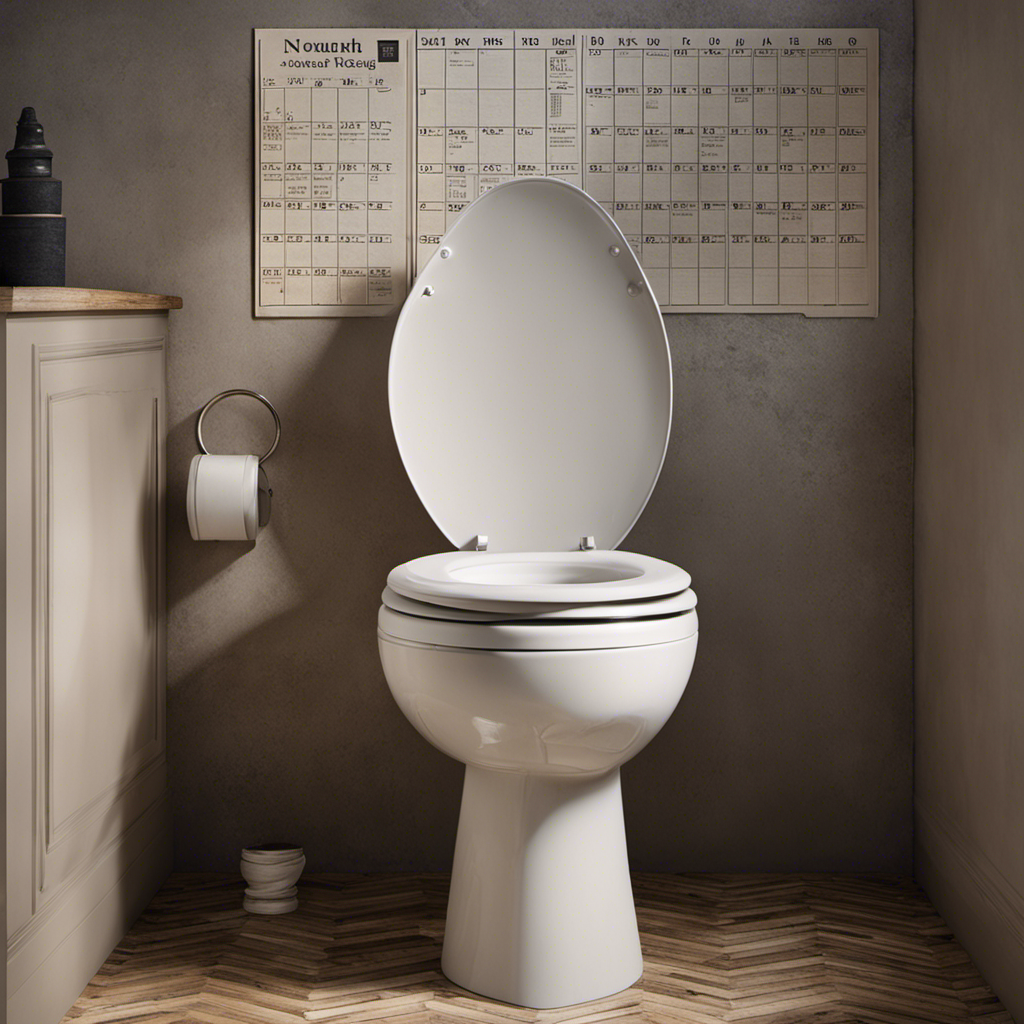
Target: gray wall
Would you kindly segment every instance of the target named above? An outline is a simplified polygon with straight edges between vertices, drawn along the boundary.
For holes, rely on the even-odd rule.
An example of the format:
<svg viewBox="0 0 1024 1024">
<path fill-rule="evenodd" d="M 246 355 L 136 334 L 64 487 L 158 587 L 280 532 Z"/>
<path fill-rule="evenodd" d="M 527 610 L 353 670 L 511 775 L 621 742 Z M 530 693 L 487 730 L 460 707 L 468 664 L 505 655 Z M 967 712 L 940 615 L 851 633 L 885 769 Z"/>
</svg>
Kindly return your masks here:
<svg viewBox="0 0 1024 1024">
<path fill-rule="evenodd" d="M 305 844 L 311 868 L 446 868 L 453 848 L 462 769 L 423 742 L 398 712 L 385 686 L 376 653 L 375 614 L 386 574 L 398 561 L 447 548 L 404 475 L 389 428 L 385 383 L 392 320 L 267 320 L 251 319 L 252 28 L 257 26 L 614 25 L 877 26 L 881 29 L 881 313 L 877 319 L 805 319 L 799 316 L 674 316 L 667 320 L 676 374 L 676 420 L 662 480 L 626 547 L 677 562 L 692 572 L 700 599 L 701 645 L 689 690 L 663 734 L 623 773 L 633 865 L 648 869 L 909 869 L 911 857 L 911 656 L 912 10 L 910 0 L 782 3 L 587 3 L 357 2 L 141 3 L 45 0 L 6 6 L 0 38 L 0 118 L 10 136 L 21 104 L 36 105 L 64 180 L 69 229 L 68 284 L 178 293 L 186 306 L 173 316 L 169 371 L 169 743 L 180 868 L 231 868 L 242 844 L 279 835 Z M 196 411 L 216 390 L 249 385 L 273 397 L 284 419 L 283 445 L 268 466 L 276 497 L 273 525 L 254 548 L 190 541 L 182 503 Z M 259 415 L 220 406 L 209 440 L 251 451 L 267 434 Z"/>
<path fill-rule="evenodd" d="M 918 0 L 916 201 L 917 207 L 916 462 L 916 791 L 918 872 L 928 892 L 1015 1018 L 1024 1022 L 1024 634 L 1021 609 L 1024 604 L 1024 266 L 1024 171 L 1021 164 L 1024 7 L 993 0 L 951 5 L 940 0 Z"/>
</svg>

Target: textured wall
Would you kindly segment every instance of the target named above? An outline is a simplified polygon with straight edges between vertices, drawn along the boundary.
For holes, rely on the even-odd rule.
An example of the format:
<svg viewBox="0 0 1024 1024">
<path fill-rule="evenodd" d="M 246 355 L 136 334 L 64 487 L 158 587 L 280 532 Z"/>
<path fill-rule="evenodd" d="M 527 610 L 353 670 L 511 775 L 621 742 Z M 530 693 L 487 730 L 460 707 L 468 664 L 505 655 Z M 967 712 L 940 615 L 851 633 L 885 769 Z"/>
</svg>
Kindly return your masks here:
<svg viewBox="0 0 1024 1024">
<path fill-rule="evenodd" d="M 173 315 L 169 378 L 169 740 L 180 868 L 229 868 L 240 845 L 272 835 L 304 843 L 312 868 L 445 868 L 453 847 L 462 769 L 424 743 L 393 705 L 378 664 L 374 626 L 379 593 L 393 564 L 447 547 L 405 478 L 389 428 L 385 380 L 392 320 L 253 320 L 251 316 L 252 148 L 251 29 L 256 26 L 475 25 L 872 25 L 881 28 L 881 315 L 875 320 L 805 319 L 799 316 L 674 316 L 667 321 L 676 374 L 676 421 L 661 483 L 625 546 L 677 562 L 692 572 L 700 599 L 701 644 L 689 689 L 665 731 L 623 774 L 634 865 L 652 869 L 909 869 L 911 838 L 911 116 L 912 12 L 910 0 L 776 3 L 591 3 L 355 2 L 43 2 L 7 5 L 0 42 L 0 119 L 11 131 L 21 104 L 35 104 L 55 152 L 69 220 L 68 284 L 176 292 L 186 307 Z M 213 392 L 231 386 L 252 386 L 273 397 L 284 419 L 284 440 L 268 468 L 276 496 L 274 523 L 255 548 L 191 542 L 182 504 L 196 411 Z M 267 435 L 261 416 L 219 406 L 209 440 L 250 450 Z"/>
<path fill-rule="evenodd" d="M 937 0 L 918 3 L 916 203 L 917 207 L 917 333 L 915 344 L 917 462 L 916 497 L 916 750 L 918 869 L 927 890 L 1018 1022 L 1024 1019 L 1024 714 L 1022 605 L 1024 601 L 1024 308 L 1024 275 L 1020 97 L 1024 89 L 1024 6 L 987 0 L 952 6 Z"/>
</svg>

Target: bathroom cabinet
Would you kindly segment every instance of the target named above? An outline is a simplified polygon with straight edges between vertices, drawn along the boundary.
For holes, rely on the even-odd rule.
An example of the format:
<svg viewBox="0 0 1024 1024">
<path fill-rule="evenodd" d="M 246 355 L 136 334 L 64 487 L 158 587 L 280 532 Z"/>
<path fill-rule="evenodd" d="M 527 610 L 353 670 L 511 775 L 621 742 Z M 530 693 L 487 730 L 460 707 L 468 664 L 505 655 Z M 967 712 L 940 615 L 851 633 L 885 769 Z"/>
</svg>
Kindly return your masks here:
<svg viewBox="0 0 1024 1024">
<path fill-rule="evenodd" d="M 169 310 L 182 305 L 176 297 L 65 288 L 0 288 L 0 337 L 5 355 L 5 607 L 7 1021 L 11 1024 L 56 1024 L 170 871 L 171 851 L 165 755 L 164 541 L 165 363 Z"/>
</svg>

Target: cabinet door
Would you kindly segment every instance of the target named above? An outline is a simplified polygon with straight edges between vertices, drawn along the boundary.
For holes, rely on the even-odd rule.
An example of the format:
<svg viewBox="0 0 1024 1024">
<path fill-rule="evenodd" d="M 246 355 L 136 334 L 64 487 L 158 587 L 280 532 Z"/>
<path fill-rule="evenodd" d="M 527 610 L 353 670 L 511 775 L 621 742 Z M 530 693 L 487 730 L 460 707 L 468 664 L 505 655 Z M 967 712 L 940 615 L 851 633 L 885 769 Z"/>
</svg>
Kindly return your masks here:
<svg viewBox="0 0 1024 1024">
<path fill-rule="evenodd" d="M 49 944 L 46 933 L 68 930 L 149 841 L 146 813 L 162 800 L 165 791 L 163 601 L 164 317 L 124 317 L 34 318 L 8 324 L 8 481 L 10 538 L 8 592 L 31 629 L 18 643 L 29 671 L 9 674 L 9 952 L 13 974 L 25 979 Z"/>
</svg>

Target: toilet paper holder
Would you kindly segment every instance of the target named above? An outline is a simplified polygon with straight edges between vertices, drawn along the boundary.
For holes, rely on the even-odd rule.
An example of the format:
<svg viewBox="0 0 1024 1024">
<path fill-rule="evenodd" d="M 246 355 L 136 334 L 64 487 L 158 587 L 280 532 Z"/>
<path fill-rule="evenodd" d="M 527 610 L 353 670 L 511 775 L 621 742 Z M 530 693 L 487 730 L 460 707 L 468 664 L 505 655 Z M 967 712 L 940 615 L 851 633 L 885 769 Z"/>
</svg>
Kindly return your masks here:
<svg viewBox="0 0 1024 1024">
<path fill-rule="evenodd" d="M 190 532 L 194 540 L 243 540 L 254 541 L 259 530 L 268 524 L 270 517 L 272 492 L 263 464 L 277 449 L 281 436 L 281 419 L 273 404 L 263 395 L 250 389 L 236 388 L 219 392 L 203 406 L 196 420 L 196 438 L 201 454 L 194 457 L 190 467 L 187 494 L 187 509 Z M 268 450 L 261 455 L 214 455 L 207 449 L 203 436 L 203 422 L 210 409 L 219 402 L 234 396 L 252 397 L 261 402 L 272 414 L 275 425 L 275 437 Z"/>
</svg>

